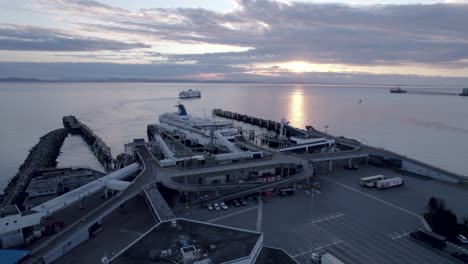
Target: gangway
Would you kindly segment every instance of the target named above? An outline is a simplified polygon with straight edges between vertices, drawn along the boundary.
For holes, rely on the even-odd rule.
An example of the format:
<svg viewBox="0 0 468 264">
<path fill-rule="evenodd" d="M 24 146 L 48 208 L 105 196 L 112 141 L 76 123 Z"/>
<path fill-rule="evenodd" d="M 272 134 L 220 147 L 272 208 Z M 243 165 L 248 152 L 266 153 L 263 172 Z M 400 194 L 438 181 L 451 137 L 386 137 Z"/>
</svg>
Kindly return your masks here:
<svg viewBox="0 0 468 264">
<path fill-rule="evenodd" d="M 216 138 L 217 139 L 226 147 L 233 153 L 242 152 L 242 151 L 231 142 L 224 137 L 218 130 L 213 131 L 213 133 Z"/>
<path fill-rule="evenodd" d="M 156 184 L 155 183 L 151 183 L 144 188 L 144 193 L 147 200 L 150 206 L 156 217 L 155 217 L 158 223 L 159 222 L 170 220 L 176 218 L 174 214 L 169 206 L 166 202 L 157 188 Z"/>
<path fill-rule="evenodd" d="M 163 139 L 159 134 L 155 134 L 154 137 L 154 138 L 158 143 L 164 154 L 166 159 L 170 159 L 175 160 L 175 156 L 174 154 L 169 148 Z"/>
</svg>

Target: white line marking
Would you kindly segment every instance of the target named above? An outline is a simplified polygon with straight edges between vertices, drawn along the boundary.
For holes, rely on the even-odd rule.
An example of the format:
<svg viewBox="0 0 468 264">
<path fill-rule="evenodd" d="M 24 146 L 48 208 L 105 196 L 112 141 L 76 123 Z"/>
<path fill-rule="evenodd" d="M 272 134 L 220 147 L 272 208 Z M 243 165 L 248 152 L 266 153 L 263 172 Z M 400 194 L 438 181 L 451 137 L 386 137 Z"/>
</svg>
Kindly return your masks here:
<svg viewBox="0 0 468 264">
<path fill-rule="evenodd" d="M 263 211 L 263 199 L 260 199 L 258 208 L 257 221 L 256 230 L 257 232 L 261 232 L 262 221 Z"/>
<path fill-rule="evenodd" d="M 387 205 L 394 208 L 407 213 L 418 218 L 422 223 L 427 230 L 431 230 L 430 226 L 427 223 L 422 216 L 419 215 L 403 208 L 386 201 L 371 195 L 358 190 L 349 186 L 340 183 L 330 179 L 324 177 L 320 177 L 325 180 L 336 184 L 342 187 L 361 194 Z"/>
<path fill-rule="evenodd" d="M 209 223 L 217 221 L 237 215 L 253 210 L 258 208 L 258 206 L 256 206 L 242 210 L 226 215 L 211 219 L 212 220 L 205 221 Z"/>
<path fill-rule="evenodd" d="M 309 253 L 315 252 L 338 244 L 344 242 L 340 240 L 338 241 L 337 241 L 323 245 L 320 245 L 304 252 L 294 255 L 291 256 L 294 258 L 305 255 Z M 299 251 L 301 251 L 300 249 Z"/>
<path fill-rule="evenodd" d="M 141 236 L 142 234 L 142 233 L 134 231 L 132 231 L 124 229 L 120 229 L 120 231 L 126 233 L 138 236 Z"/>
<path fill-rule="evenodd" d="M 340 217 L 346 215 L 343 213 L 338 213 L 330 216 L 317 218 L 316 220 L 312 220 L 312 224 L 318 223 L 320 222 L 329 220 Z"/>
<path fill-rule="evenodd" d="M 410 233 L 411 232 L 402 231 L 402 233 L 396 232 L 392 234 L 389 235 L 389 237 L 393 240 L 398 239 L 402 237 L 408 236 Z"/>
</svg>

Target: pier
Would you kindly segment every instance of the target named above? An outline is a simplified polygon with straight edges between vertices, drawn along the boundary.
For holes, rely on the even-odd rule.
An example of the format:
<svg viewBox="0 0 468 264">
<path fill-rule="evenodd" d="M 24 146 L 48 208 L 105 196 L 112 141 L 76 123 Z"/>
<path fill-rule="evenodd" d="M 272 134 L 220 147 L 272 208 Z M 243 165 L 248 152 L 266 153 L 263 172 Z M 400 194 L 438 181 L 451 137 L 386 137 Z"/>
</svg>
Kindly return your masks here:
<svg viewBox="0 0 468 264">
<path fill-rule="evenodd" d="M 281 128 L 281 123 L 274 121 L 246 115 L 220 109 L 213 109 L 212 113 L 213 115 L 229 119 L 231 119 L 258 126 L 279 133 Z M 286 136 L 290 137 L 291 136 L 296 136 L 305 135 L 306 133 L 301 130 L 288 125 L 285 125 L 286 132 Z"/>
<path fill-rule="evenodd" d="M 111 154 L 111 150 L 102 139 L 93 132 L 87 125 L 82 123 L 74 116 L 64 116 L 63 119 L 63 124 L 66 129 L 72 134 L 79 134 L 91 148 L 94 154 L 98 159 L 101 164 L 108 170 L 112 169 L 113 159 Z"/>
<path fill-rule="evenodd" d="M 333 168 L 333 163 L 343 165 L 351 166 L 353 160 L 364 160 L 366 164 L 370 159 L 376 161 L 382 161 L 390 166 L 406 172 L 432 178 L 443 181 L 453 183 L 463 182 L 468 183 L 468 177 L 454 173 L 420 161 L 383 149 L 362 144 L 356 140 L 340 137 L 336 137 L 314 129 L 312 126 L 307 126 L 305 131 L 300 129 L 286 126 L 288 133 L 296 135 L 307 135 L 334 139 L 336 143 L 350 148 L 350 150 L 335 152 L 315 153 L 296 156 L 307 159 L 323 167 L 323 172 L 327 166 L 330 172 Z M 214 109 L 213 112 L 214 115 L 255 125 L 278 132 L 276 128 L 281 126 L 281 123 L 269 120 L 262 119 L 233 112 L 220 109 Z M 442 93 L 434 92 L 434 95 L 459 95 L 468 96 L 468 88 L 464 88 L 462 94 L 450 93 Z"/>
<path fill-rule="evenodd" d="M 450 92 L 435 91 L 421 90 L 415 90 L 413 89 L 405 90 L 398 88 L 396 89 L 391 89 L 390 92 L 392 93 L 405 94 L 415 94 L 424 95 L 443 96 L 463 96 L 467 97 L 468 95 L 468 88 L 463 88 L 462 93 Z"/>
</svg>

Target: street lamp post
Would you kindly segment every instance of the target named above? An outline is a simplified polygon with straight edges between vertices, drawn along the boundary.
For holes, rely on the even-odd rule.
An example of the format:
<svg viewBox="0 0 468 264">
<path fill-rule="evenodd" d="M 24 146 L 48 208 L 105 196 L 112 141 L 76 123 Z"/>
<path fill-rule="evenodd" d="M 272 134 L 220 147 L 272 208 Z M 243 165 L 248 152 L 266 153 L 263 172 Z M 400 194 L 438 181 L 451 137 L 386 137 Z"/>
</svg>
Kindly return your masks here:
<svg viewBox="0 0 468 264">
<path fill-rule="evenodd" d="M 328 125 L 325 125 L 325 134 L 329 134 L 327 133 Z"/>
</svg>

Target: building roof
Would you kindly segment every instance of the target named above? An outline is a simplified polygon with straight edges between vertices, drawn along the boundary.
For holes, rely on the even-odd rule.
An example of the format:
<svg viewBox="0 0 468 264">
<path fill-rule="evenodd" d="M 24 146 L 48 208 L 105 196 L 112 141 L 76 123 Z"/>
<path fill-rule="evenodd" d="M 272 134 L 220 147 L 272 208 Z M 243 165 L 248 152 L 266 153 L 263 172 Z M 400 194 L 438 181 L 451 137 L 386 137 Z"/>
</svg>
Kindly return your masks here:
<svg viewBox="0 0 468 264">
<path fill-rule="evenodd" d="M 18 263 L 28 255 L 29 255 L 30 251 L 20 250 L 14 250 L 0 249 L 0 263 L 5 264 L 14 264 Z"/>
<path fill-rule="evenodd" d="M 255 264 L 298 264 L 298 262 L 294 260 L 291 256 L 284 251 L 285 250 L 275 248 L 267 247 L 263 247 L 259 255 L 256 260 Z"/>
<path fill-rule="evenodd" d="M 112 260 L 111 264 L 132 263 L 158 263 L 162 264 L 178 262 L 182 259 L 181 252 L 181 248 L 192 245 L 201 250 L 201 254 L 207 254 L 213 263 L 222 263 L 250 256 L 251 253 L 261 238 L 262 234 L 256 232 L 216 225 L 185 219 L 177 219 L 177 225 L 173 227 L 171 221 L 163 222 L 156 226 Z M 161 251 L 170 249 L 173 255 L 169 257 L 170 261 L 161 257 Z"/>
<path fill-rule="evenodd" d="M 17 204 L 12 204 L 14 205 L 10 205 L 0 208 L 1 214 L 3 214 L 3 216 L 14 215 L 20 213 L 20 211 L 16 205 Z"/>
<path fill-rule="evenodd" d="M 29 185 L 26 191 L 27 193 L 34 192 L 38 192 L 42 193 L 43 192 L 48 193 L 52 190 L 56 192 L 59 179 L 56 177 L 48 179 L 33 179 Z"/>
</svg>

